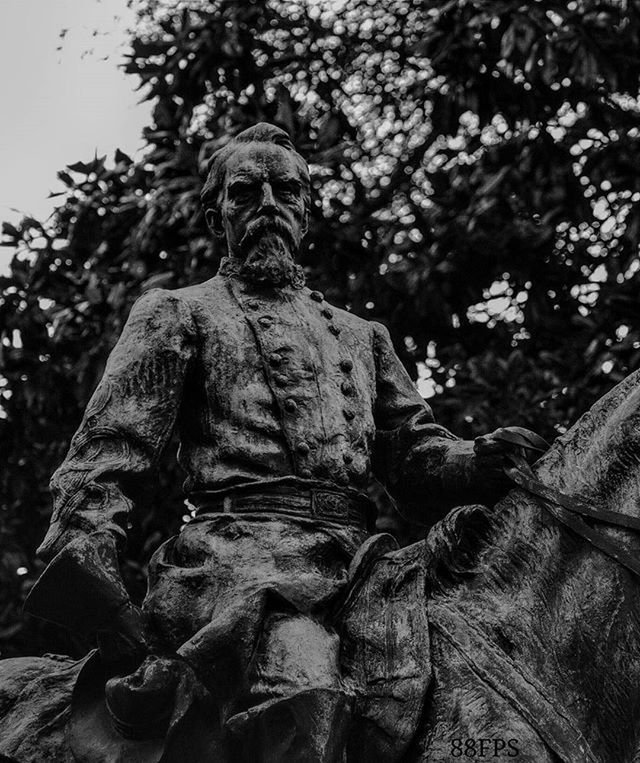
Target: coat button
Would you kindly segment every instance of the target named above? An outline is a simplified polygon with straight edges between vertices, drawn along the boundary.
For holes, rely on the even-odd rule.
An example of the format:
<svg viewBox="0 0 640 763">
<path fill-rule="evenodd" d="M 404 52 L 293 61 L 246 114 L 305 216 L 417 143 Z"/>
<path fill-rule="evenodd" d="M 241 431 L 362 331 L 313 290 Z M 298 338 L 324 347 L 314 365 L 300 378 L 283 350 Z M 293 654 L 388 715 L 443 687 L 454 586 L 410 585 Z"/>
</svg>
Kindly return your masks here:
<svg viewBox="0 0 640 763">
<path fill-rule="evenodd" d="M 346 381 L 341 383 L 341 389 L 342 393 L 346 396 L 350 396 L 354 394 L 354 388 L 352 384 Z"/>
<path fill-rule="evenodd" d="M 343 460 L 345 464 L 351 464 L 353 461 L 353 455 L 350 453 L 344 453 L 343 456 Z"/>
<path fill-rule="evenodd" d="M 340 367 L 343 372 L 347 373 L 351 372 L 353 368 L 353 364 L 351 360 L 345 359 L 340 362 Z"/>
<path fill-rule="evenodd" d="M 298 474 L 299 472 L 299 476 L 305 479 L 309 479 L 313 476 L 312 475 L 311 471 L 307 468 L 300 468 Z"/>
<path fill-rule="evenodd" d="M 281 355 L 277 353 L 272 353 L 269 357 L 269 363 L 272 367 L 276 367 L 280 365 L 282 361 L 282 355 Z"/>
<path fill-rule="evenodd" d="M 328 328 L 329 328 L 329 330 L 333 335 L 337 336 L 341 333 L 341 329 L 337 326 L 333 324 L 330 324 Z"/>
<path fill-rule="evenodd" d="M 296 402 L 293 399 L 289 398 L 284 401 L 284 407 L 286 411 L 292 413 L 296 411 L 298 407 Z"/>
<path fill-rule="evenodd" d="M 343 414 L 346 420 L 348 421 L 352 421 L 355 417 L 355 412 L 351 409 L 343 409 Z"/>
<path fill-rule="evenodd" d="M 310 451 L 310 447 L 307 442 L 303 441 L 301 441 L 296 446 L 297 450 L 300 455 L 304 456 L 308 455 Z"/>
<path fill-rule="evenodd" d="M 248 307 L 252 310 L 256 310 L 259 308 L 259 304 L 256 300 L 252 300 L 248 302 Z"/>
<path fill-rule="evenodd" d="M 271 327 L 273 322 L 272 318 L 271 318 L 267 316 L 263 316 L 258 319 L 258 324 L 264 328 L 269 328 Z"/>
<path fill-rule="evenodd" d="M 275 374 L 274 376 L 274 380 L 277 386 L 282 387 L 286 386 L 288 382 L 288 378 L 286 375 L 282 374 Z"/>
<path fill-rule="evenodd" d="M 318 291 L 312 291 L 310 294 L 310 298 L 315 301 L 318 302 L 322 302 L 324 298 L 324 296 L 322 292 Z"/>
<path fill-rule="evenodd" d="M 321 314 L 328 319 L 331 319 L 333 316 L 333 312 L 332 310 L 328 308 L 324 308 L 323 310 L 322 308 Z"/>
</svg>

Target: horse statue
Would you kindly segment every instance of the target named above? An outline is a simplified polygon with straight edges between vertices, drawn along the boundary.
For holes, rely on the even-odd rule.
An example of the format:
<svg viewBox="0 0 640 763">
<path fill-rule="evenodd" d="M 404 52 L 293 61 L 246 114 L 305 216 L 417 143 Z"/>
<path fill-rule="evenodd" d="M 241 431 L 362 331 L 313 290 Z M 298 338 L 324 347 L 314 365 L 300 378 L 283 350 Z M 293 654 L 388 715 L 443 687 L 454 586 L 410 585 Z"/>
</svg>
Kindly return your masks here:
<svg viewBox="0 0 640 763">
<path fill-rule="evenodd" d="M 497 756 L 541 763 L 548 761 L 620 763 L 640 760 L 640 586 L 637 579 L 640 537 L 626 528 L 638 529 L 640 513 L 640 374 L 636 371 L 600 400 L 535 464 L 533 475 L 557 500 L 548 502 L 528 489 L 513 489 L 495 508 L 469 507 L 456 510 L 432 530 L 427 540 L 427 600 L 433 680 L 419 728 L 405 760 L 443 760 Z M 596 522 L 597 530 L 559 504 L 563 497 L 580 495 L 584 506 L 599 507 L 609 526 Z"/>
<path fill-rule="evenodd" d="M 640 586 L 634 576 L 639 570 L 640 537 L 629 530 L 640 528 L 640 373 L 636 371 L 595 404 L 529 471 L 521 465 L 512 475 L 519 485 L 493 508 L 478 505 L 458 507 L 432 528 L 425 540 L 402 549 L 393 548 L 388 536 L 377 536 L 357 564 L 368 571 L 350 591 L 337 615 L 344 639 L 344 667 L 356 695 L 353 737 L 346 759 L 356 761 L 442 761 L 507 758 L 538 763 L 622 763 L 640 760 Z M 0 760 L 27 763 L 38 761 L 109 760 L 108 750 L 72 757 L 67 740 L 73 689 L 82 666 L 88 663 L 47 656 L 12 659 L 0 663 Z M 193 725 L 190 747 L 175 747 L 172 757 L 150 742 L 128 757 L 114 757 L 110 760 L 219 760 L 205 751 L 216 740 L 201 738 L 201 748 L 193 741 L 203 726 Z M 383 648 L 389 637 L 403 646 L 397 651 Z"/>
</svg>

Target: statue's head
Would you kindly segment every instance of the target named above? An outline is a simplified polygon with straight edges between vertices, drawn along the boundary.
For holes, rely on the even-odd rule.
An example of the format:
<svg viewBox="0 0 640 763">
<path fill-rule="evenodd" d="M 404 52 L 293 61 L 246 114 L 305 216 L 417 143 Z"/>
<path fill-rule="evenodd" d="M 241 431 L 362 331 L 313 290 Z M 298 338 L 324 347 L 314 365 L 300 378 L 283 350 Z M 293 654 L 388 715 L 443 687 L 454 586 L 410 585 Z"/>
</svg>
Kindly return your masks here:
<svg viewBox="0 0 640 763">
<path fill-rule="evenodd" d="M 214 234 L 226 239 L 229 256 L 237 262 L 239 272 L 250 280 L 275 285 L 300 282 L 302 278 L 301 270 L 294 261 L 308 227 L 309 207 L 309 174 L 306 162 L 295 150 L 287 134 L 276 126 L 261 122 L 237 135 L 211 157 L 208 176 L 201 195 L 207 223 Z"/>
</svg>

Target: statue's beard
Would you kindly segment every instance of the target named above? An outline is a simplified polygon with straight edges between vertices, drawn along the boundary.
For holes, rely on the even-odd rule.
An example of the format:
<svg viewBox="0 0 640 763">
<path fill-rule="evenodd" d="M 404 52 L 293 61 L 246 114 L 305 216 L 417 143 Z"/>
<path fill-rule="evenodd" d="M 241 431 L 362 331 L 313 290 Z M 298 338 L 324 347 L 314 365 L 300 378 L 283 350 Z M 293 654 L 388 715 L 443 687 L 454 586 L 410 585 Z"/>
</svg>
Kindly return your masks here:
<svg viewBox="0 0 640 763">
<path fill-rule="evenodd" d="M 294 254 L 297 250 L 296 242 L 290 227 L 283 221 L 277 218 L 260 218 L 250 224 L 240 242 L 239 248 L 243 260 L 238 273 L 244 278 L 255 284 L 274 286 L 291 285 L 299 289 L 304 283 L 303 269 L 295 263 Z"/>
</svg>

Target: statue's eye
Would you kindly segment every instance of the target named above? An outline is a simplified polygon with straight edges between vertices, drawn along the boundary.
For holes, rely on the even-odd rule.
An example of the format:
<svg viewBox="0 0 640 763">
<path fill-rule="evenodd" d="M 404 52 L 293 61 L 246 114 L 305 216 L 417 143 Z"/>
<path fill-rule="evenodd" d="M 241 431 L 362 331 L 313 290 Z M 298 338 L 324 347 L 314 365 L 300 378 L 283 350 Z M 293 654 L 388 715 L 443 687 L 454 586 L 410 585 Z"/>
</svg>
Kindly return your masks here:
<svg viewBox="0 0 640 763">
<path fill-rule="evenodd" d="M 289 199 L 297 196 L 298 190 L 296 186 L 292 184 L 280 184 L 276 189 L 277 192 L 281 197 Z"/>
<path fill-rule="evenodd" d="M 233 184 L 230 189 L 232 198 L 240 201 L 249 199 L 251 197 L 253 190 L 251 185 L 247 184 Z"/>
</svg>

